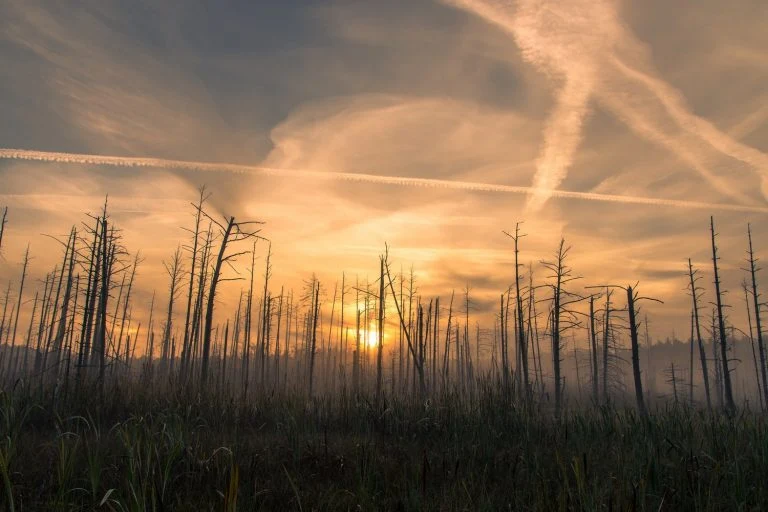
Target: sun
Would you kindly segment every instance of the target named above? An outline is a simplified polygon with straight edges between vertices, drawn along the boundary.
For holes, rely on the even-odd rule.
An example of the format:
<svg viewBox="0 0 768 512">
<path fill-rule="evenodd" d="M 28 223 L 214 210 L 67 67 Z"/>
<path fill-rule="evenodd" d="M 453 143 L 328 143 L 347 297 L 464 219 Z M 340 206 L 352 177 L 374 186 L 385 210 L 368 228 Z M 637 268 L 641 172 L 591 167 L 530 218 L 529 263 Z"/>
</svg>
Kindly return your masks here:
<svg viewBox="0 0 768 512">
<path fill-rule="evenodd" d="M 376 326 L 368 329 L 365 341 L 366 345 L 370 348 L 374 348 L 378 347 L 379 340 L 379 336 Z"/>
</svg>

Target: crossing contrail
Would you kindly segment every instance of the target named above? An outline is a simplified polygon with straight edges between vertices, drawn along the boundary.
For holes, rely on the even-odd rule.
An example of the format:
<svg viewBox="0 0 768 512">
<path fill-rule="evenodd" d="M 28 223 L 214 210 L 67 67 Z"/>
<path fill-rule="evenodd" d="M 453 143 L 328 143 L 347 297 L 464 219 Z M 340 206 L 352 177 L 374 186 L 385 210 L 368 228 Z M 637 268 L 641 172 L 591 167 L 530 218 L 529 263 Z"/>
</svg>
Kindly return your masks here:
<svg viewBox="0 0 768 512">
<path fill-rule="evenodd" d="M 761 180 L 763 196 L 768 198 L 768 155 L 733 138 L 690 110 L 680 92 L 657 75 L 652 65 L 650 53 L 620 18 L 620 3 L 615 0 L 450 0 L 443 1 L 458 6 L 499 27 L 512 36 L 524 59 L 545 74 L 558 79 L 555 104 L 544 127 L 543 140 L 533 184 L 537 189 L 529 196 L 528 205 L 533 211 L 540 209 L 567 176 L 583 136 L 583 128 L 593 102 L 598 102 L 637 134 L 668 150 L 696 171 L 718 191 L 736 201 L 748 202 L 750 198 L 715 170 L 717 158 L 727 157 L 748 168 Z"/>
<path fill-rule="evenodd" d="M 285 178 L 368 183 L 409 187 L 418 187 L 509 194 L 528 195 L 543 191 L 535 187 L 516 186 L 427 178 L 420 178 L 344 172 L 316 171 L 225 163 L 203 162 L 149 158 L 124 157 L 0 148 L 0 159 L 21 160 L 56 163 L 121 167 L 155 168 L 210 173 L 230 173 L 269 176 Z M 768 213 L 768 207 L 734 204 L 656 198 L 648 197 L 546 189 L 546 193 L 555 198 L 679 208 L 756 213 Z"/>
</svg>

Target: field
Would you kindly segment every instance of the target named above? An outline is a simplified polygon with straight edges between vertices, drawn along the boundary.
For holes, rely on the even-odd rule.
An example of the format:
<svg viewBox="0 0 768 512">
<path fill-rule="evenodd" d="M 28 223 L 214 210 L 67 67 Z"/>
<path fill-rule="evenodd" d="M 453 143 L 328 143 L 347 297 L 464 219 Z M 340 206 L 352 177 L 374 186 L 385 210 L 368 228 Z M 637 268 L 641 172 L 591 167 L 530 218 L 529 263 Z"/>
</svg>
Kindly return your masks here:
<svg viewBox="0 0 768 512">
<path fill-rule="evenodd" d="M 260 397 L 244 405 L 227 396 L 178 396 L 141 387 L 111 389 L 103 402 L 96 392 L 64 402 L 51 395 L 33 397 L 21 385 L 2 396 L 4 440 L 1 453 L 7 510 L 12 508 L 6 494 L 11 488 L 15 510 L 646 510 L 759 510 L 768 503 L 764 477 L 768 474 L 768 442 L 764 415 L 744 411 L 735 417 L 708 415 L 683 406 L 661 409 L 645 421 L 629 408 L 607 406 L 566 414 L 555 422 L 546 404 L 536 404 L 532 411 L 508 403 L 489 386 L 469 401 L 452 394 L 427 403 L 393 401 L 376 404 L 352 396 L 308 401 L 301 397 Z"/>
</svg>

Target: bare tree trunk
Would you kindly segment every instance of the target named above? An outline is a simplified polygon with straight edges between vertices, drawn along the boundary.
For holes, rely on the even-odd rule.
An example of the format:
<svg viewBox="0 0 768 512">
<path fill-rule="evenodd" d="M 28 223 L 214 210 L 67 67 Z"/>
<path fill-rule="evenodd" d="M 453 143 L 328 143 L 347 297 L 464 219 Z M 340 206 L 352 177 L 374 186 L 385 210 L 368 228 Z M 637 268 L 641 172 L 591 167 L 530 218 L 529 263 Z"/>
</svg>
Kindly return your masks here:
<svg viewBox="0 0 768 512">
<path fill-rule="evenodd" d="M 104 255 L 109 254 L 109 257 L 103 257 L 101 273 L 101 293 L 99 301 L 99 324 L 97 327 L 97 334 L 95 343 L 98 344 L 99 384 L 99 389 L 103 396 L 105 382 L 106 356 L 107 349 L 106 338 L 107 310 L 109 295 L 111 261 L 114 257 L 115 251 L 115 246 L 113 245 L 111 251 L 108 250 L 107 221 L 105 213 L 102 223 L 102 251 Z"/>
<path fill-rule="evenodd" d="M 425 378 L 423 365 L 422 365 L 417 356 L 416 350 L 412 342 L 410 329 L 405 325 L 405 321 L 400 304 L 397 299 L 388 265 L 385 260 L 385 270 L 388 280 L 390 289 L 393 297 L 400 322 L 403 328 L 410 353 L 411 353 L 415 369 L 418 373 L 419 381 L 419 389 L 420 397 L 423 398 L 426 394 Z"/>
<path fill-rule="evenodd" d="M 611 304 L 611 291 L 606 288 L 605 319 L 604 318 L 603 334 L 603 384 L 602 388 L 603 402 L 607 404 L 609 395 L 608 392 L 608 371 L 609 343 L 611 326 L 610 322 Z"/>
<path fill-rule="evenodd" d="M 125 302 L 124 301 L 122 317 L 120 324 L 121 325 L 118 337 L 118 348 L 117 353 L 119 357 L 123 337 L 125 333 L 125 324 L 128 313 L 132 291 L 140 256 L 138 252 L 134 259 L 128 285 Z M 125 354 L 129 354 L 128 348 Z M 127 363 L 127 357 L 126 359 L 126 365 Z"/>
<path fill-rule="evenodd" d="M 450 336 L 452 320 L 452 308 L 455 295 L 452 290 L 451 300 L 449 304 L 449 311 L 444 345 L 443 378 L 443 388 L 447 390 L 449 385 L 450 371 L 449 359 L 450 357 Z"/>
<path fill-rule="evenodd" d="M 235 223 L 235 218 L 231 216 L 223 235 L 220 248 L 210 286 L 209 296 L 207 301 L 203 345 L 203 350 L 201 364 L 201 385 L 204 389 L 208 382 L 209 364 L 211 345 L 211 340 L 213 325 L 213 315 L 214 311 L 216 290 L 221 276 L 221 269 L 225 256 L 227 245 Z"/>
<path fill-rule="evenodd" d="M 39 292 L 36 292 L 35 297 L 33 302 L 33 306 L 32 315 L 31 314 L 26 340 L 25 350 L 23 359 L 22 368 L 23 374 L 26 375 L 28 371 L 28 358 L 31 348 L 31 342 L 32 334 L 34 323 L 36 316 L 39 296 Z"/>
<path fill-rule="evenodd" d="M 29 261 L 29 244 L 25 252 L 21 281 L 16 309 L 13 332 L 11 339 L 11 356 L 9 362 L 13 359 L 13 355 L 16 350 L 16 338 L 19 319 L 23 296 L 24 289 Z M 12 374 L 16 372 L 17 368 L 13 367 L 11 370 Z"/>
<path fill-rule="evenodd" d="M 80 340 L 80 348 L 78 362 L 78 382 L 80 382 L 89 360 L 91 356 L 91 336 L 96 295 L 99 280 L 101 249 L 99 237 L 101 223 L 97 222 L 93 230 L 93 240 L 90 249 L 88 277 L 85 296 L 83 316 Z"/>
<path fill-rule="evenodd" d="M 312 326 L 310 335 L 311 337 L 308 385 L 308 395 L 311 399 L 313 396 L 314 370 L 315 365 L 317 325 L 320 310 L 319 303 L 320 284 L 318 280 L 313 283 L 312 318 L 311 317 Z"/>
<path fill-rule="evenodd" d="M 202 216 L 203 206 L 206 198 L 205 193 L 205 187 L 201 187 L 199 200 L 196 209 L 196 215 L 195 226 L 193 234 L 192 259 L 191 261 L 185 320 L 184 336 L 183 340 L 182 351 L 181 372 L 184 380 L 186 379 L 190 356 L 192 343 L 190 329 L 190 323 L 192 319 L 193 307 L 192 301 L 195 282 L 195 274 L 197 261 L 200 230 L 200 225 Z"/>
<path fill-rule="evenodd" d="M 597 335 L 595 327 L 594 296 L 590 296 L 589 311 L 589 331 L 591 352 L 592 386 L 592 394 L 594 403 L 597 404 L 599 400 L 598 387 L 599 382 L 597 346 Z"/>
<path fill-rule="evenodd" d="M 743 286 L 745 297 L 746 308 L 748 323 L 748 332 L 751 350 L 752 352 L 759 402 L 761 409 L 764 409 L 764 404 L 759 367 L 755 345 L 749 299 L 749 295 L 746 281 L 743 282 Z"/>
<path fill-rule="evenodd" d="M 692 310 L 691 315 L 690 347 L 689 374 L 689 404 L 692 406 L 694 403 L 694 382 L 693 378 L 694 372 L 694 355 L 695 333 L 695 324 L 694 313 Z"/>
<path fill-rule="evenodd" d="M 717 405 L 719 407 L 723 407 L 725 402 L 724 399 L 722 374 L 722 370 L 719 352 L 718 349 L 718 329 L 716 319 L 716 312 L 713 307 L 711 318 L 712 348 L 713 355 Z"/>
<path fill-rule="evenodd" d="M 561 327 L 562 301 L 562 290 L 563 280 L 566 276 L 565 261 L 567 250 L 565 247 L 565 240 L 561 239 L 556 256 L 556 261 L 550 264 L 546 265 L 553 273 L 555 280 L 553 287 L 552 330 L 552 351 L 555 391 L 555 414 L 559 418 L 562 408 L 562 388 L 561 365 L 562 360 L 560 355 L 561 345 Z"/>
<path fill-rule="evenodd" d="M 760 269 L 757 266 L 757 260 L 754 256 L 750 226 L 748 224 L 748 252 L 749 258 L 748 258 L 752 289 L 752 294 L 755 318 L 756 335 L 760 362 L 760 368 L 762 388 L 762 395 L 768 403 L 768 375 L 766 371 L 766 359 L 765 348 L 762 330 L 762 323 L 760 311 L 760 296 L 757 283 L 756 274 Z"/>
<path fill-rule="evenodd" d="M 519 223 L 516 223 L 515 234 L 512 238 L 514 242 L 515 264 L 516 309 L 518 344 L 522 366 L 522 374 L 523 386 L 526 400 L 530 400 L 531 396 L 530 381 L 528 361 L 528 344 L 526 338 L 523 317 L 523 303 L 521 295 L 519 267 L 520 269 L 519 258 L 519 240 L 521 236 L 526 236 L 519 233 Z"/>
<path fill-rule="evenodd" d="M 63 346 L 67 328 L 70 298 L 72 294 L 73 278 L 73 274 L 75 262 L 75 252 L 76 232 L 73 228 L 67 247 L 69 254 L 69 261 L 66 265 L 67 269 L 66 287 L 61 309 L 61 314 L 58 329 L 54 340 L 53 347 L 57 373 L 60 361 L 60 353 Z"/>
<path fill-rule="evenodd" d="M 0 222 L 0 250 L 2 250 L 2 245 L 6 224 L 7 226 L 7 219 L 8 207 L 5 207 L 3 211 L 2 219 Z"/>
<path fill-rule="evenodd" d="M 635 297 L 632 287 L 628 286 L 626 290 L 627 294 L 630 333 L 631 343 L 632 357 L 633 375 L 636 399 L 637 407 L 639 414 L 644 417 L 648 415 L 644 401 L 644 397 L 642 387 L 639 359 L 639 348 L 637 324 L 636 320 Z"/>
<path fill-rule="evenodd" d="M 277 316 L 276 324 L 277 328 L 275 340 L 275 388 L 278 392 L 280 389 L 280 379 L 281 367 L 280 369 L 281 359 L 280 353 L 281 347 L 280 342 L 283 311 L 284 289 L 282 286 L 279 298 Z"/>
<path fill-rule="evenodd" d="M 266 348 L 269 341 L 269 337 L 268 333 L 269 329 L 271 316 L 270 311 L 270 301 L 268 288 L 271 275 L 271 241 L 268 245 L 267 256 L 265 264 L 265 279 L 261 301 L 262 313 L 260 320 L 260 325 L 258 345 L 258 349 L 260 360 L 260 370 L 259 375 L 261 382 L 262 389 L 264 388 L 266 376 L 266 362 L 267 352 Z"/>
<path fill-rule="evenodd" d="M 735 411 L 735 405 L 728 362 L 728 351 L 725 326 L 719 275 L 717 261 L 718 259 L 715 238 L 716 238 L 713 217 L 711 219 L 712 261 L 713 259 L 714 278 L 718 323 L 722 370 L 724 389 L 725 408 L 730 411 Z"/>
<path fill-rule="evenodd" d="M 689 257 L 688 261 L 689 277 L 689 283 L 692 299 L 693 312 L 696 336 L 698 345 L 704 386 L 707 405 L 707 409 L 711 411 L 712 407 L 708 368 L 704 343 L 701 334 L 699 315 L 698 294 L 699 289 L 696 285 L 697 277 L 697 271 L 692 267 L 692 263 Z"/>
<path fill-rule="evenodd" d="M 182 276 L 183 271 L 181 249 L 177 248 L 170 263 L 164 264 L 166 272 L 170 278 L 169 295 L 162 345 L 162 354 L 161 359 L 164 371 L 166 369 L 171 355 L 171 338 L 173 330 L 173 317 L 175 301 Z"/>
<path fill-rule="evenodd" d="M 380 256 L 380 263 L 379 296 L 378 319 L 377 344 L 377 370 L 376 393 L 376 400 L 382 399 L 382 375 L 383 353 L 384 320 L 385 302 L 384 269 L 385 256 Z"/>
<path fill-rule="evenodd" d="M 508 399 L 510 395 L 509 368 L 509 364 L 507 354 L 507 328 L 505 320 L 505 305 L 504 296 L 503 292 L 500 296 L 500 307 L 499 311 L 500 327 L 500 347 L 502 363 L 502 383 L 505 395 Z"/>
<path fill-rule="evenodd" d="M 256 252 L 256 242 L 254 242 L 251 254 L 250 281 L 250 286 L 246 302 L 245 335 L 243 350 L 241 369 L 243 388 L 243 395 L 246 396 L 248 392 L 249 380 L 251 336 L 252 332 L 252 320 L 254 285 L 255 264 Z"/>
</svg>

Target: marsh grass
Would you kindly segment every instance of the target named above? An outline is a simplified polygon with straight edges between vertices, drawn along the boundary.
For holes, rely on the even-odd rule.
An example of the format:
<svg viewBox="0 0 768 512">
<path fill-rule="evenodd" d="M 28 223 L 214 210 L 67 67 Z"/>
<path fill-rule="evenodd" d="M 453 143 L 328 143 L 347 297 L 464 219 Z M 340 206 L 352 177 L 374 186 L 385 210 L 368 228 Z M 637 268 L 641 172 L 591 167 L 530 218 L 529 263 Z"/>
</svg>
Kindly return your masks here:
<svg viewBox="0 0 768 512">
<path fill-rule="evenodd" d="M 388 399 L 377 406 L 364 400 L 287 397 L 279 400 L 264 395 L 245 405 L 216 396 L 172 397 L 122 389 L 98 408 L 85 397 L 52 407 L 20 388 L 1 396 L 4 505 L 7 510 L 498 510 L 754 510 L 768 507 L 768 495 L 763 484 L 768 473 L 768 441 L 764 416 L 745 411 L 736 416 L 712 415 L 681 406 L 658 409 L 646 420 L 629 408 L 610 406 L 565 413 L 556 421 L 549 406 L 517 407 L 489 389 L 471 403 L 449 394 L 428 403 Z"/>
</svg>

